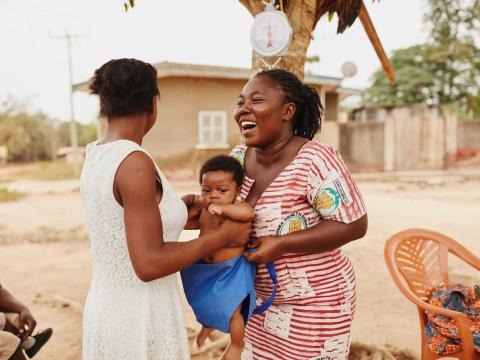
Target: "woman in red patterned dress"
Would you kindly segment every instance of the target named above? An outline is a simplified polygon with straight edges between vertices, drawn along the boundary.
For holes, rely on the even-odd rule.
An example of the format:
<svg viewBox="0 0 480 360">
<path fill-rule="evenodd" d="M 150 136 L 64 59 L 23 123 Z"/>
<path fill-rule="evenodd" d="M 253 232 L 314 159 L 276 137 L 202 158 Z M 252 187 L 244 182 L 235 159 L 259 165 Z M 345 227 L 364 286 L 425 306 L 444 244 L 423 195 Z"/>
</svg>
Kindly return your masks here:
<svg viewBox="0 0 480 360">
<path fill-rule="evenodd" d="M 251 245 L 256 251 L 244 254 L 248 260 L 258 264 L 255 285 L 258 303 L 266 300 L 273 291 L 273 285 L 266 268 L 265 263 L 273 262 L 277 274 L 278 288 L 274 302 L 265 313 L 252 316 L 247 325 L 243 359 L 336 360 L 347 359 L 350 342 L 350 329 L 355 307 L 355 275 L 350 261 L 340 248 L 344 244 L 364 236 L 367 228 L 367 216 L 363 200 L 338 151 L 326 145 L 311 140 L 320 128 L 323 110 L 317 91 L 303 84 L 295 75 L 283 70 L 269 70 L 258 74 L 246 84 L 239 98 L 234 116 L 246 143 L 235 148 L 231 154 L 244 164 L 246 175 L 241 192 L 242 198 L 255 208 Z"/>
</svg>

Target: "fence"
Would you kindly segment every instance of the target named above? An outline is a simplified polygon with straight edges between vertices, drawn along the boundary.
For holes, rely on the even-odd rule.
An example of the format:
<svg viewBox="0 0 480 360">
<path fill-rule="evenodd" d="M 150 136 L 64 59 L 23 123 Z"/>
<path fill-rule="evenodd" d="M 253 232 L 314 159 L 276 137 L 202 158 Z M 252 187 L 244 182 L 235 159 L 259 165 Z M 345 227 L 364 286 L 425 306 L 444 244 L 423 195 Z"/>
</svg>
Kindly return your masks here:
<svg viewBox="0 0 480 360">
<path fill-rule="evenodd" d="M 368 170 L 391 171 L 414 170 L 429 170 L 446 168 L 455 156 L 457 149 L 457 117 L 450 113 L 442 111 L 439 107 L 431 107 L 424 105 L 414 105 L 391 108 L 374 108 L 362 109 L 353 114 L 352 119 L 362 119 L 358 121 L 352 121 L 340 125 L 340 150 L 350 167 L 357 171 Z"/>
<path fill-rule="evenodd" d="M 460 121 L 458 125 L 458 148 L 465 149 L 471 149 L 480 150 L 480 120 L 475 121 Z"/>
</svg>

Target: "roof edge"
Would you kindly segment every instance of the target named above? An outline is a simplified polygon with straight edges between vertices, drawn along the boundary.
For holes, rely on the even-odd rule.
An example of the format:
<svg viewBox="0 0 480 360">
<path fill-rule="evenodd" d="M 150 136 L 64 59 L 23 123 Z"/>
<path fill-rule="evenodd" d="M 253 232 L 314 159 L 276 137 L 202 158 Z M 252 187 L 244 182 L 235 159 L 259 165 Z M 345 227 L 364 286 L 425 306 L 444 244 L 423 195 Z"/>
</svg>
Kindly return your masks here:
<svg viewBox="0 0 480 360">
<path fill-rule="evenodd" d="M 251 75 L 251 70 L 247 68 L 243 68 L 219 66 L 195 64 L 178 63 L 165 61 L 153 64 L 153 65 L 157 71 L 157 78 L 178 77 L 194 77 L 211 78 L 248 80 Z M 328 76 L 309 74 L 305 74 L 305 83 L 312 85 L 325 85 L 331 87 L 336 87 L 341 86 L 342 78 L 338 77 Z M 75 91 L 88 91 L 88 87 L 90 80 L 75 84 L 71 87 Z"/>
</svg>

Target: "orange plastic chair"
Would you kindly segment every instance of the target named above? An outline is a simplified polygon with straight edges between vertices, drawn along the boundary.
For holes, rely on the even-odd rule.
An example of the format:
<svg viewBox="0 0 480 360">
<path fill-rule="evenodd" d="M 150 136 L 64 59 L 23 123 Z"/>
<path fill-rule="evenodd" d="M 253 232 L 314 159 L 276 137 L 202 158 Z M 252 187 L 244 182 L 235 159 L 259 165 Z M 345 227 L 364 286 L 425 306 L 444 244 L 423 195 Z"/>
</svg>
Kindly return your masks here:
<svg viewBox="0 0 480 360">
<path fill-rule="evenodd" d="M 480 360 L 480 355 L 474 349 L 472 334 L 467 316 L 459 312 L 431 305 L 426 302 L 426 294 L 431 288 L 444 284 L 449 284 L 448 269 L 448 252 L 453 254 L 480 271 L 480 259 L 474 255 L 463 246 L 449 237 L 433 231 L 422 229 L 408 229 L 394 235 L 387 240 L 385 247 L 385 257 L 388 268 L 395 283 L 402 293 L 417 306 L 420 320 L 422 345 L 421 356 L 422 360 L 438 359 L 447 357 L 465 360 Z M 425 328 L 427 319 L 425 311 L 435 312 L 453 318 L 458 323 L 462 346 L 462 351 L 449 355 L 438 355 L 430 351 L 426 344 Z"/>
</svg>

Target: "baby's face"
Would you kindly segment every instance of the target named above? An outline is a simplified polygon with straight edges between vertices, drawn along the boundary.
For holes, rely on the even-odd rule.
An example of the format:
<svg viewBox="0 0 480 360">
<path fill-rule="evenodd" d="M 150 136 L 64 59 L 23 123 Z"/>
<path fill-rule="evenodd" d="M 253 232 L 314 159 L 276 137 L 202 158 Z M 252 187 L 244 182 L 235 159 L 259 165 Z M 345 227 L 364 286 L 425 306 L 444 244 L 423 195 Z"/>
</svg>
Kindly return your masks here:
<svg viewBox="0 0 480 360">
<path fill-rule="evenodd" d="M 204 202 L 204 206 L 207 207 L 212 203 L 219 204 L 230 204 L 234 202 L 238 193 L 238 187 L 231 172 L 221 171 L 213 171 L 204 173 L 202 177 L 201 192 Z"/>
</svg>

